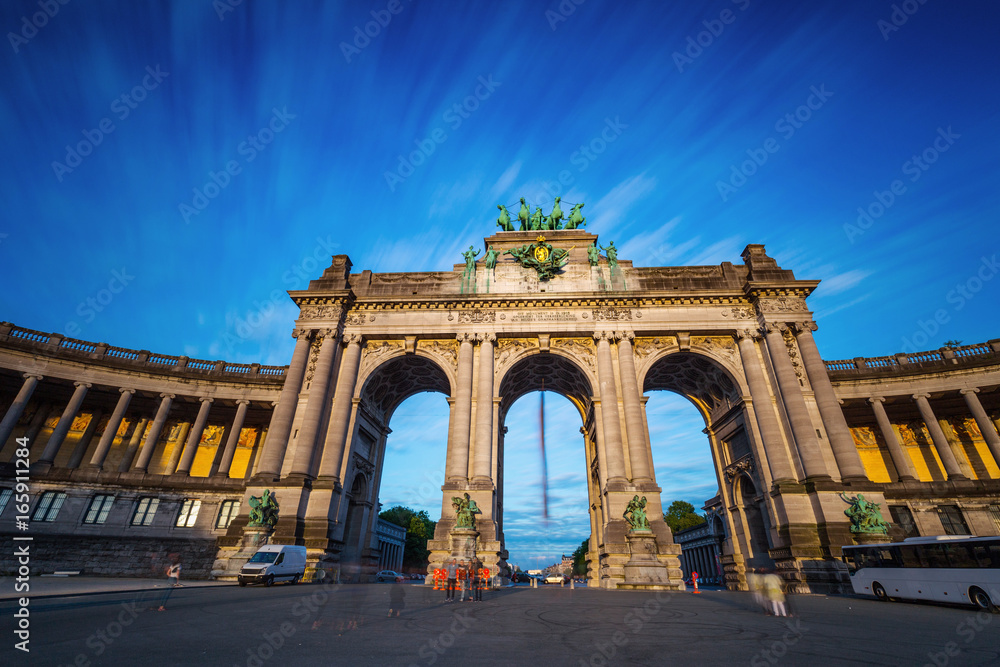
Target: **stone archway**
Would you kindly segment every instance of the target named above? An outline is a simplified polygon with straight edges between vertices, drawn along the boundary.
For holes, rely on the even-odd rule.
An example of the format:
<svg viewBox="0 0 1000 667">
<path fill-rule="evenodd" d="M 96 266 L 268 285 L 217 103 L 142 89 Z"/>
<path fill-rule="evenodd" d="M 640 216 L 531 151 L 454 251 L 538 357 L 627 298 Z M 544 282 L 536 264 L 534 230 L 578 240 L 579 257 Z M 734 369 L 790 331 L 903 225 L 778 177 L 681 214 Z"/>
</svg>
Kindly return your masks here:
<svg viewBox="0 0 1000 667">
<path fill-rule="evenodd" d="M 503 530 L 505 438 L 507 432 L 506 419 L 511 407 L 520 399 L 531 392 L 550 391 L 567 398 L 579 413 L 582 425 L 580 432 L 585 433 L 594 430 L 593 395 L 592 381 L 577 359 L 564 354 L 533 352 L 518 358 L 505 369 L 500 369 L 504 376 L 499 385 L 496 490 L 496 517 L 498 538 L 501 545 L 501 557 L 506 560 L 506 542 Z M 601 524 L 601 506 L 599 494 L 594 491 L 596 485 L 588 480 L 589 511 L 592 543 L 598 528 Z M 593 440 L 584 436 L 584 445 L 587 449 L 587 461 L 592 460 Z"/>
<path fill-rule="evenodd" d="M 753 501 L 725 502 L 729 499 L 740 498 L 740 489 L 753 488 L 752 498 L 759 495 L 747 472 L 761 470 L 761 463 L 752 442 L 753 430 L 748 421 L 743 401 L 744 388 L 727 364 L 729 357 L 717 353 L 728 348 L 724 343 L 700 351 L 669 349 L 653 355 L 643 370 L 643 393 L 660 390 L 671 391 L 688 399 L 696 408 L 704 420 L 708 443 L 723 503 L 713 520 L 721 522 L 723 516 L 730 530 L 719 529 L 721 555 L 731 561 L 735 554 L 747 559 L 754 557 L 758 567 L 766 564 L 757 558 L 767 558 L 768 542 L 763 514 L 767 514 L 767 505 L 759 498 Z M 733 474 L 737 469 L 743 472 L 738 476 Z"/>
</svg>

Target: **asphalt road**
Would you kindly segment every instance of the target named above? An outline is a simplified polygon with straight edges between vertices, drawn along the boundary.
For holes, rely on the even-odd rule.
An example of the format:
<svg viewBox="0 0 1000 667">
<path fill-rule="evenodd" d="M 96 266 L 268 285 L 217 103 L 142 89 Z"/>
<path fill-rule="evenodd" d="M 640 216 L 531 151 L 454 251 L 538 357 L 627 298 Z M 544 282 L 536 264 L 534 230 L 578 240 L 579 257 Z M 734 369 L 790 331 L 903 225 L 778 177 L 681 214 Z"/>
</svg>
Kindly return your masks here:
<svg viewBox="0 0 1000 667">
<path fill-rule="evenodd" d="M 15 650 L 13 633 L 4 631 L 3 664 L 61 665 L 235 665 L 255 667 L 266 665 L 522 665 L 552 667 L 559 665 L 925 665 L 1000 665 L 1000 616 L 962 608 L 916 603 L 884 603 L 852 597 L 797 596 L 789 599 L 794 617 L 783 619 L 766 616 L 754 606 L 749 594 L 715 590 L 700 594 L 623 592 L 552 587 L 506 589 L 487 593 L 484 603 L 444 603 L 444 593 L 421 586 L 402 585 L 405 606 L 400 617 L 388 617 L 392 584 L 339 586 L 299 584 L 241 588 L 228 586 L 174 590 L 165 612 L 156 611 L 161 593 L 114 593 L 42 598 L 30 602 L 30 654 Z M 0 604 L 4 628 L 10 628 L 17 603 L 8 599 Z"/>
</svg>

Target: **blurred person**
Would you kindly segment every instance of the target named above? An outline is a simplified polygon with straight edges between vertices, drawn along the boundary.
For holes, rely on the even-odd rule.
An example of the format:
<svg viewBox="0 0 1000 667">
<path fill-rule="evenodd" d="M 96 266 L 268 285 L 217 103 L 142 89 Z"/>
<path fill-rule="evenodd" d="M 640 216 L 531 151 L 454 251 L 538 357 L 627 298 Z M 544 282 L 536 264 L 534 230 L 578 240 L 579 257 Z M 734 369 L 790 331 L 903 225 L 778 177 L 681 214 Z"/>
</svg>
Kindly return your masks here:
<svg viewBox="0 0 1000 667">
<path fill-rule="evenodd" d="M 785 602 L 785 597 L 780 576 L 773 571 L 768 571 L 763 578 L 763 585 L 765 597 L 771 606 L 772 612 L 775 616 L 787 616 L 787 612 Z"/>
<path fill-rule="evenodd" d="M 405 606 L 405 599 L 406 591 L 401 581 L 397 578 L 390 588 L 389 596 L 390 602 L 390 606 L 388 614 L 389 617 L 395 616 L 399 617 L 401 612 Z"/>
<path fill-rule="evenodd" d="M 471 580 L 469 569 L 470 567 L 468 561 L 462 561 L 459 567 L 458 578 L 459 576 L 459 584 L 461 589 L 460 602 L 464 602 Z M 470 591 L 469 599 L 472 599 Z"/>
<path fill-rule="evenodd" d="M 484 581 L 481 576 L 482 572 L 481 572 L 483 565 L 476 555 L 474 556 L 471 564 L 472 576 L 472 592 L 474 601 L 482 601 L 482 588 L 484 584 Z"/>
<path fill-rule="evenodd" d="M 761 576 L 755 568 L 747 571 L 747 580 L 748 586 L 753 598 L 754 604 L 767 610 L 767 606 L 764 599 Z"/>
<path fill-rule="evenodd" d="M 446 586 L 446 602 L 453 602 L 456 584 L 458 567 L 455 559 L 453 558 L 446 566 L 447 581 Z"/>
<path fill-rule="evenodd" d="M 175 587 L 180 587 L 179 579 L 182 568 L 180 560 L 179 554 L 174 553 L 169 555 L 170 564 L 166 569 L 166 574 L 168 578 L 168 583 L 157 611 L 166 611 L 165 606 Z"/>
</svg>

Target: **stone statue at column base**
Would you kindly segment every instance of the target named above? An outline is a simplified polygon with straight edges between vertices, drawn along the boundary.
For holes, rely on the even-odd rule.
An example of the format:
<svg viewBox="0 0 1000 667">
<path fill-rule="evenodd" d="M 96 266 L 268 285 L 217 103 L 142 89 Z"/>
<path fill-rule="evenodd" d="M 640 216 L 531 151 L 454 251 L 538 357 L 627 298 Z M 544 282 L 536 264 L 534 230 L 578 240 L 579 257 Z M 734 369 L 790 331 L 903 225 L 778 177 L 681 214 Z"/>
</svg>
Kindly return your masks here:
<svg viewBox="0 0 1000 667">
<path fill-rule="evenodd" d="M 671 583 L 667 566 L 658 559 L 659 550 L 653 531 L 648 528 L 632 528 L 626 534 L 630 552 L 630 557 L 624 566 L 624 581 L 618 584 L 618 588 L 633 589 L 651 589 L 662 590 L 679 588 L 675 581 Z"/>
<path fill-rule="evenodd" d="M 454 528 L 451 532 L 451 557 L 458 560 L 468 560 L 477 555 L 477 547 L 480 534 L 475 528 Z"/>
<path fill-rule="evenodd" d="M 869 533 L 853 533 L 852 536 L 855 543 L 859 545 L 876 544 L 885 544 L 891 542 L 892 540 L 887 534 L 879 532 L 875 533 Z"/>
</svg>

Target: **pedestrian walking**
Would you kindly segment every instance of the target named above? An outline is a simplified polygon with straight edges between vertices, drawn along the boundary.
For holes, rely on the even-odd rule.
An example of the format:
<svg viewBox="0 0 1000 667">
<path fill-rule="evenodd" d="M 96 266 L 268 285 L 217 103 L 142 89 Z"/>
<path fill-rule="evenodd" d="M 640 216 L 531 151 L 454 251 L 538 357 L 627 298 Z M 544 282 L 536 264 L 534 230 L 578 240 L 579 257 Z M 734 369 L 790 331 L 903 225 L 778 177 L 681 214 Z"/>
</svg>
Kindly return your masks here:
<svg viewBox="0 0 1000 667">
<path fill-rule="evenodd" d="M 469 600 L 472 601 L 471 591 L 469 591 L 469 586 L 471 582 L 469 561 L 463 561 L 460 566 L 459 575 L 459 580 L 461 589 L 460 602 L 465 602 L 467 592 L 469 592 Z"/>
<path fill-rule="evenodd" d="M 782 580 L 775 572 L 771 571 L 763 576 L 763 582 L 764 594 L 772 609 L 772 613 L 776 616 L 787 616 L 785 597 L 782 587 Z"/>
<path fill-rule="evenodd" d="M 754 604 L 768 612 L 768 605 L 764 598 L 762 582 L 762 576 L 757 569 L 752 569 L 747 572 L 747 580 L 748 586 L 753 598 Z"/>
<path fill-rule="evenodd" d="M 170 562 L 165 571 L 168 579 L 168 583 L 157 611 L 165 611 L 167 602 L 175 588 L 180 586 L 179 579 L 182 568 L 179 555 L 175 553 L 169 556 Z"/>
<path fill-rule="evenodd" d="M 447 581 L 446 586 L 446 602 L 453 602 L 456 584 L 458 567 L 455 559 L 452 559 L 446 566 Z"/>
<path fill-rule="evenodd" d="M 406 592 L 402 583 L 397 579 L 392 585 L 389 592 L 390 604 L 388 615 L 390 618 L 394 615 L 398 617 L 405 606 L 405 598 Z"/>
<path fill-rule="evenodd" d="M 472 581 L 473 593 L 473 601 L 482 601 L 482 590 L 484 582 L 482 578 L 482 562 L 476 557 L 474 557 L 471 565 L 473 577 Z"/>
</svg>

